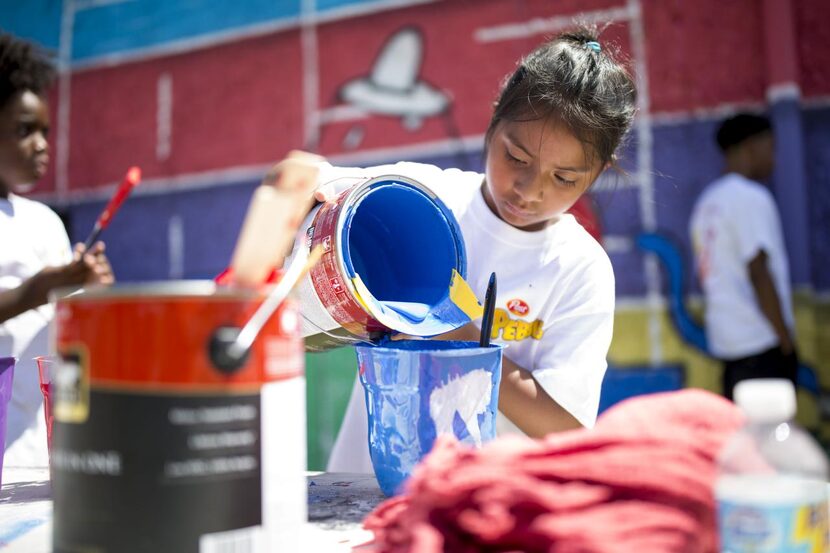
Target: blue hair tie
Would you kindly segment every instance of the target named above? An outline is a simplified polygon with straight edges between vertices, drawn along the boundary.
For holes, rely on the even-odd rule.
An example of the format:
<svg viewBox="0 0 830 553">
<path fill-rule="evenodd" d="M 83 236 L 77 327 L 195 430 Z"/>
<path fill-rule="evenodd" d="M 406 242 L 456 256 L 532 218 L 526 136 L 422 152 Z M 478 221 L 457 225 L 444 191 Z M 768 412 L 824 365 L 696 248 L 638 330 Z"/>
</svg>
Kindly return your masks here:
<svg viewBox="0 0 830 553">
<path fill-rule="evenodd" d="M 594 41 L 590 41 L 585 43 L 586 46 L 592 50 L 597 53 L 601 53 L 601 46 L 599 42 Z"/>
</svg>

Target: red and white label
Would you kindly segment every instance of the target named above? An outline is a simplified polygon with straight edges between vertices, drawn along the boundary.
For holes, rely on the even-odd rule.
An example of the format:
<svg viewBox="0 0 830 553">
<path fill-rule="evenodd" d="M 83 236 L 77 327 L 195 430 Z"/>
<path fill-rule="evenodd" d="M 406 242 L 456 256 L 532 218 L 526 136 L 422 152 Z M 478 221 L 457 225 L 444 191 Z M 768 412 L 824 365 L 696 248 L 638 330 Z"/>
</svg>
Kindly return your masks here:
<svg viewBox="0 0 830 553">
<path fill-rule="evenodd" d="M 524 301 L 520 299 L 512 299 L 507 302 L 507 309 L 513 314 L 519 316 L 525 316 L 529 313 L 529 308 L 528 304 Z"/>
<path fill-rule="evenodd" d="M 347 287 L 349 283 L 340 272 L 335 254 L 337 247 L 336 231 L 339 212 L 348 196 L 348 190 L 339 196 L 336 203 L 326 203 L 321 206 L 314 219 L 315 230 L 313 244 L 322 243 L 325 251 L 321 259 L 310 271 L 310 277 L 314 290 L 323 306 L 335 322 L 352 334 L 367 337 L 375 325 L 380 326 L 363 308 L 352 295 Z"/>
</svg>

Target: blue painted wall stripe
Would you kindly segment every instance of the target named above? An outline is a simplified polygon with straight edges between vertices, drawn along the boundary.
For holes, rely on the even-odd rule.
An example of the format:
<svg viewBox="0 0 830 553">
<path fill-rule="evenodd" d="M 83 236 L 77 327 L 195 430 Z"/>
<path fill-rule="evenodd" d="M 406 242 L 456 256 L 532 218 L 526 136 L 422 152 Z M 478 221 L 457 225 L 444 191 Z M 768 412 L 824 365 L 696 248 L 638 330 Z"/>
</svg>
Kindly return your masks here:
<svg viewBox="0 0 830 553">
<path fill-rule="evenodd" d="M 60 26 L 63 7 L 63 0 L 1 0 L 0 5 L 0 29 L 36 42 L 49 49 L 57 51 L 60 43 Z"/>
<path fill-rule="evenodd" d="M 162 48 L 167 44 L 237 31 L 243 34 L 247 28 L 297 20 L 301 11 L 301 0 L 236 0 L 232 2 L 217 2 L 210 0 L 125 0 L 98 6 L 82 7 L 76 11 L 74 19 L 72 61 L 89 62 L 98 58 L 155 48 Z M 0 29 L 34 41 L 57 52 L 60 44 L 60 31 L 64 0 L 1 0 L 0 5 Z M 319 15 L 355 7 L 384 9 L 407 5 L 406 1 L 396 2 L 388 0 L 316 0 L 316 10 Z"/>
<path fill-rule="evenodd" d="M 233 2 L 214 2 L 210 0 L 184 0 L 176 2 L 165 0 L 137 0 L 91 8 L 76 13 L 73 34 L 73 61 L 82 60 L 164 44 L 170 42 L 291 17 L 299 15 L 299 0 L 237 0 Z"/>
<path fill-rule="evenodd" d="M 776 165 L 774 175 L 774 190 L 781 219 L 790 266 L 790 278 L 794 284 L 808 284 L 811 278 L 810 235 L 809 218 L 804 215 L 809 212 L 809 194 L 804 153 L 804 132 L 802 122 L 802 113 L 798 100 L 793 98 L 776 102 L 769 108 L 775 135 Z"/>
<path fill-rule="evenodd" d="M 159 47 L 163 49 L 166 44 L 240 31 L 243 35 L 247 28 L 297 21 L 301 12 L 301 0 L 237 0 L 233 2 L 215 2 L 211 0 L 181 0 L 173 3 L 168 0 L 127 0 L 121 3 L 89 8 L 76 12 L 73 33 L 73 62 L 87 62 L 98 58 Z M 327 12 L 353 7 L 394 8 L 397 4 L 388 0 L 317 0 L 316 12 L 323 15 Z"/>
</svg>

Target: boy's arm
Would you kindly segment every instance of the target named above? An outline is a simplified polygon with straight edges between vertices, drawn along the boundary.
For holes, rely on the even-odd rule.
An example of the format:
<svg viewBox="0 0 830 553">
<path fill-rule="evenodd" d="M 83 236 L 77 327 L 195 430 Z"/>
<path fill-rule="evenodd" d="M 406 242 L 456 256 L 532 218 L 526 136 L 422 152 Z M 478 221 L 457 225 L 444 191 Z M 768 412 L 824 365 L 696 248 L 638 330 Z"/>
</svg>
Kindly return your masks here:
<svg viewBox="0 0 830 553">
<path fill-rule="evenodd" d="M 22 313 L 39 305 L 34 298 L 35 295 L 31 291 L 32 286 L 28 286 L 30 279 L 16 288 L 0 292 L 0 323 L 13 318 Z"/>
<path fill-rule="evenodd" d="M 98 283 L 108 285 L 114 283 L 114 277 L 108 261 L 104 253 L 105 246 L 99 241 L 87 253 L 80 254 L 80 244 L 76 251 L 76 259 L 68 264 L 56 267 L 46 267 L 21 283 L 18 287 L 0 292 L 0 324 L 29 310 L 47 303 L 49 294 L 52 290 L 63 287 L 79 286 L 90 283 Z"/>
<path fill-rule="evenodd" d="M 750 280 L 762 312 L 773 328 L 779 339 L 783 353 L 788 354 L 792 352 L 794 348 L 788 327 L 786 325 L 783 315 L 780 302 L 771 273 L 768 268 L 767 255 L 764 250 L 760 250 L 758 254 L 747 264 Z"/>
<path fill-rule="evenodd" d="M 45 269 L 34 275 L 15 288 L 0 292 L 0 323 L 13 318 L 20 314 L 44 304 L 48 301 L 49 290 L 61 285 L 60 268 L 50 268 Z"/>
</svg>

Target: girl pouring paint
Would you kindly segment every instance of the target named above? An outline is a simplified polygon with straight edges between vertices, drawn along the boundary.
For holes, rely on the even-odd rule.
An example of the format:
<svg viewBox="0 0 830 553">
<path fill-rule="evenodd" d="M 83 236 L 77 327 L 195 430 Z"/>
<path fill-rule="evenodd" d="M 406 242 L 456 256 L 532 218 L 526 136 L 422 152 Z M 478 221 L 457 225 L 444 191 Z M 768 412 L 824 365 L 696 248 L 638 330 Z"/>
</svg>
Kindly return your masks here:
<svg viewBox="0 0 830 553">
<path fill-rule="evenodd" d="M 482 294 L 492 270 L 498 273 L 498 294 L 491 341 L 505 346 L 499 397 L 500 430 L 514 425 L 532 438 L 584 426 L 594 426 L 612 333 L 615 295 L 613 270 L 605 251 L 566 211 L 585 193 L 603 171 L 615 165 L 615 152 L 629 131 L 636 109 L 636 90 L 631 77 L 590 29 L 580 28 L 545 43 L 521 61 L 501 91 L 485 136 L 486 169 L 484 174 L 408 162 L 369 168 L 344 168 L 320 164 L 318 200 L 331 200 L 338 191 L 324 184 L 338 179 L 396 174 L 427 184 L 456 216 L 462 230 L 467 253 L 469 285 Z M 327 469 L 336 472 L 372 472 L 367 445 L 367 418 L 361 386 L 356 384 Z M 440 337 L 444 339 L 477 341 L 480 331 L 475 322 Z"/>
</svg>

